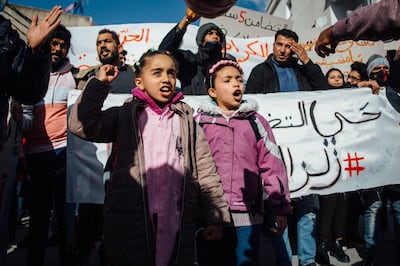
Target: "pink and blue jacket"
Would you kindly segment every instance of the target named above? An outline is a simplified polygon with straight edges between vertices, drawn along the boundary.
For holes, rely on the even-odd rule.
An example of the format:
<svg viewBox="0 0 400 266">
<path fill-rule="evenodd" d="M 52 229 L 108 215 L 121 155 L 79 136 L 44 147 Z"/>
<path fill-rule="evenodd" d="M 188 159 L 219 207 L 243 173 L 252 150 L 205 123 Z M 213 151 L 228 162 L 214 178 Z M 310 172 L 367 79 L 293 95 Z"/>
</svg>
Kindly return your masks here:
<svg viewBox="0 0 400 266">
<path fill-rule="evenodd" d="M 67 143 L 67 108 L 68 95 L 71 90 L 76 89 L 76 85 L 75 80 L 71 71 L 73 67 L 67 58 L 64 64 L 58 71 L 52 72 L 50 74 L 47 93 L 44 98 L 33 106 L 24 106 L 24 116 L 23 120 L 24 128 L 29 128 L 27 134 L 27 141 L 24 147 L 26 153 L 38 153 L 66 147 Z"/>
<path fill-rule="evenodd" d="M 272 131 L 268 121 L 256 112 L 257 108 L 256 102 L 252 100 L 245 100 L 237 111 L 229 118 L 223 115 L 221 110 L 212 101 L 208 101 L 199 107 L 199 113 L 195 118 L 202 128 L 210 145 L 211 151 L 217 167 L 217 171 L 220 176 L 223 187 L 230 211 L 248 212 L 253 211 L 254 206 L 261 206 L 256 201 L 261 200 L 260 193 L 260 184 L 262 184 L 264 192 L 267 194 L 270 206 L 276 215 L 289 215 L 291 212 L 287 173 L 277 145 Z M 258 140 L 249 120 L 252 115 L 256 116 L 265 130 L 265 137 Z"/>
</svg>

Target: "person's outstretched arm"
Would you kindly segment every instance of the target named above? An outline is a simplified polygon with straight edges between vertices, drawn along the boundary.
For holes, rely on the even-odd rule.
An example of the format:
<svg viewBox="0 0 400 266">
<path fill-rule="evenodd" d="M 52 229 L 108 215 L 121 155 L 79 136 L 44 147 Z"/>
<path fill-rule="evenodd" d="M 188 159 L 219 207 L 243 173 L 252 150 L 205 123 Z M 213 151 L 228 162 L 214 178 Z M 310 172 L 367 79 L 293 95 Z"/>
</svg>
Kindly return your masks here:
<svg viewBox="0 0 400 266">
<path fill-rule="evenodd" d="M 39 24 L 38 21 L 38 15 L 36 14 L 34 15 L 30 26 L 26 34 L 28 47 L 32 49 L 33 54 L 37 54 L 48 36 L 61 22 L 60 17 L 63 12 L 61 6 L 54 6 L 53 8 Z"/>
<path fill-rule="evenodd" d="M 328 56 L 330 53 L 334 53 L 336 47 L 340 41 L 347 40 L 358 40 L 385 41 L 400 38 L 400 0 L 382 0 L 381 2 L 360 8 L 351 13 L 351 14 L 348 18 L 340 20 L 320 33 L 315 46 L 315 50 L 318 55 L 322 57 Z"/>
<path fill-rule="evenodd" d="M 164 37 L 159 46 L 159 50 L 170 51 L 168 52 L 174 53 L 178 50 L 182 42 L 183 37 L 189 24 L 195 21 L 200 17 L 194 13 L 191 9 L 187 8 L 185 16 L 182 19 L 177 25 L 168 32 L 168 34 Z"/>
<path fill-rule="evenodd" d="M 16 56 L 13 70 L 16 76 L 15 83 L 15 88 L 11 91 L 11 95 L 19 102 L 25 104 L 33 104 L 41 100 L 44 96 L 47 90 L 50 70 L 51 66 L 51 59 L 49 50 L 41 49 L 43 44 L 48 36 L 61 22 L 60 17 L 62 13 L 62 10 L 60 6 L 55 6 L 39 24 L 38 21 L 38 16 L 34 15 L 30 26 L 27 33 L 27 40 L 28 48 L 20 50 L 19 55 Z"/>
</svg>

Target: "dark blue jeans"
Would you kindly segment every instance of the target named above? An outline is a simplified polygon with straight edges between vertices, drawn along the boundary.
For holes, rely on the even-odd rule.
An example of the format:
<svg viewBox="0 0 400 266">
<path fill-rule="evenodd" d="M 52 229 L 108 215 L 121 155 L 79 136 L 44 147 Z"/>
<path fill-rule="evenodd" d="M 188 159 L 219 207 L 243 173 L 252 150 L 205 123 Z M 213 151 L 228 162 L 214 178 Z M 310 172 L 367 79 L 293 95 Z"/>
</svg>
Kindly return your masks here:
<svg viewBox="0 0 400 266">
<path fill-rule="evenodd" d="M 66 263 L 66 170 L 66 148 L 46 152 L 26 155 L 27 159 L 28 167 L 30 178 L 29 204 L 30 216 L 30 236 L 31 241 L 28 253 L 28 265 L 44 265 L 45 250 L 48 237 L 50 217 L 51 211 L 54 205 L 55 214 L 59 231 L 59 241 L 60 263 Z"/>
<path fill-rule="evenodd" d="M 364 214 L 364 237 L 367 250 L 366 255 L 370 257 L 376 257 L 378 254 L 378 243 L 381 226 L 379 217 L 381 216 L 382 209 L 386 207 L 384 204 L 385 200 L 388 200 L 390 204 L 390 209 L 393 213 L 394 231 L 399 261 L 400 259 L 400 185 L 392 185 L 364 191 L 361 194 L 363 205 L 365 209 Z"/>
<path fill-rule="evenodd" d="M 251 225 L 253 226 L 231 227 L 224 227 L 222 239 L 217 241 L 209 241 L 203 240 L 198 243 L 198 253 L 200 265 L 215 266 L 259 266 L 260 246 L 260 239 L 261 229 L 260 225 Z"/>
</svg>

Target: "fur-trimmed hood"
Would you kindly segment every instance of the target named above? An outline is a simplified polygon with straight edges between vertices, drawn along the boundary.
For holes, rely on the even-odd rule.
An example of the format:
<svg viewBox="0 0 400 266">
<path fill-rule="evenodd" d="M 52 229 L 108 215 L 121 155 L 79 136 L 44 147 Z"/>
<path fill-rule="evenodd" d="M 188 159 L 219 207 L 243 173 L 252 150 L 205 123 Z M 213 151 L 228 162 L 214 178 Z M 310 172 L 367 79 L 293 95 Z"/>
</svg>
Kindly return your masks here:
<svg viewBox="0 0 400 266">
<path fill-rule="evenodd" d="M 258 104 L 255 100 L 251 99 L 243 99 L 239 109 L 234 112 L 234 115 L 247 116 L 253 113 L 258 111 Z M 213 116 L 218 115 L 223 115 L 222 111 L 221 110 L 216 104 L 214 100 L 210 99 L 209 99 L 200 103 L 200 105 L 198 109 L 198 113 L 205 113 Z"/>
</svg>

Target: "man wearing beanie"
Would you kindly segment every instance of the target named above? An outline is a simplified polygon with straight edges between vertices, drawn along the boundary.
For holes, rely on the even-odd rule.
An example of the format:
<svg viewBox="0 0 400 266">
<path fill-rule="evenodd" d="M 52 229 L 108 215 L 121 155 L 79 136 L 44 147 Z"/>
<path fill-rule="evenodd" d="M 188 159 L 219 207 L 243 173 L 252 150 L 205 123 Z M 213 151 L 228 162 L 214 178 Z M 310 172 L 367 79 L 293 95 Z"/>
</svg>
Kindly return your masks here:
<svg viewBox="0 0 400 266">
<path fill-rule="evenodd" d="M 180 46 L 188 25 L 200 17 L 187 7 L 186 14 L 182 19 L 163 39 L 159 46 L 159 50 L 169 51 L 178 61 L 178 79 L 180 80 L 182 92 L 186 95 L 207 95 L 207 91 L 204 83 L 205 77 L 208 67 L 227 55 L 222 54 L 222 49 L 225 44 L 225 36 L 221 29 L 213 23 L 207 23 L 202 25 L 198 30 L 196 38 L 196 42 L 198 46 L 198 52 L 195 54 L 189 50 L 185 50 L 179 49 Z M 229 58 L 235 60 L 232 55 Z"/>
<path fill-rule="evenodd" d="M 379 94 L 381 86 L 386 86 L 388 82 L 389 70 L 389 63 L 387 59 L 377 54 L 373 54 L 368 60 L 366 64 L 360 62 L 356 62 L 351 65 L 351 70 L 349 74 L 348 82 L 353 86 L 358 87 L 370 87 L 373 94 Z M 360 79 L 354 81 L 354 74 L 358 72 Z M 360 74 L 363 73 L 363 75 Z"/>
<path fill-rule="evenodd" d="M 377 54 L 374 54 L 368 59 L 367 64 L 367 71 L 368 77 L 372 80 L 376 80 L 379 85 L 382 86 L 389 85 L 387 84 L 389 73 L 389 63 L 387 59 L 382 56 Z"/>
<path fill-rule="evenodd" d="M 386 207 L 385 201 L 382 199 L 388 199 L 391 205 L 391 208 L 394 213 L 395 220 L 394 225 L 396 234 L 395 236 L 397 249 L 400 253 L 400 236 L 398 235 L 400 231 L 400 185 L 388 185 L 390 186 L 385 186 L 362 191 L 360 195 L 362 204 L 363 204 L 362 208 L 364 210 L 364 236 L 366 249 L 365 256 L 363 260 L 363 266 L 371 265 L 375 265 L 378 258 L 379 233 L 379 223 L 381 210 Z M 389 79 L 389 72 L 390 66 L 387 59 L 380 55 L 374 54 L 367 60 L 367 71 L 370 81 L 375 81 L 381 86 L 390 86 Z"/>
<path fill-rule="evenodd" d="M 69 92 L 77 87 L 73 76 L 78 70 L 72 66 L 67 56 L 70 46 L 71 34 L 63 25 L 59 25 L 49 37 L 46 43 L 50 50 L 52 63 L 47 93 L 41 101 L 32 106 L 25 106 L 22 120 L 23 128 L 28 128 L 26 134 L 26 142 L 24 146 L 30 179 L 29 184 L 30 191 L 29 197 L 30 224 L 29 229 L 30 239 L 27 265 L 44 265 L 45 252 L 48 235 L 51 210 L 54 205 L 54 210 L 59 232 L 59 245 L 60 265 L 71 265 L 67 257 L 67 235 L 66 212 L 66 157 L 67 135 L 67 102 Z"/>
</svg>

